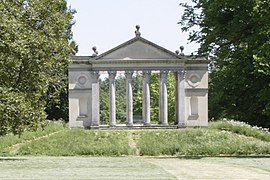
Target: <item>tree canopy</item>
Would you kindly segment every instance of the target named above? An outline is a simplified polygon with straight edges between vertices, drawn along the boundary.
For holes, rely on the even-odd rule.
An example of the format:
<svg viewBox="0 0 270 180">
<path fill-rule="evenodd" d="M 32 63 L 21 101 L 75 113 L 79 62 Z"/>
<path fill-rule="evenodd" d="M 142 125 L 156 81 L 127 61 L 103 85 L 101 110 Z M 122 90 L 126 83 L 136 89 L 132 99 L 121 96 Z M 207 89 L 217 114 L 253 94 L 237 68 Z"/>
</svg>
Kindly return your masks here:
<svg viewBox="0 0 270 180">
<path fill-rule="evenodd" d="M 55 89 L 51 92 L 59 91 L 66 79 L 66 70 L 73 47 L 70 45 L 72 41 L 72 34 L 71 30 L 74 11 L 68 8 L 65 0 L 0 0 L 0 85 L 3 91 L 8 92 L 18 92 L 16 93 L 7 93 L 14 95 L 23 96 L 29 107 L 33 109 L 34 113 L 40 113 L 41 119 L 45 119 L 44 112 L 46 101 L 53 94 L 48 94 L 49 87 Z M 1 106 L 0 113 L 5 112 L 6 106 Z M 2 105 L 8 102 L 3 98 L 0 99 Z M 4 121 L 5 117 L 4 114 L 0 114 L 1 121 Z M 29 121 L 28 124 L 30 124 L 37 121 Z M 16 114 L 8 114 L 11 116 L 16 116 Z M 21 123 L 17 122 L 18 126 L 19 127 Z M 23 121 L 21 118 L 17 121 Z M 16 106 L 15 102 L 12 106 Z M 20 107 L 14 107 L 15 109 Z"/>
<path fill-rule="evenodd" d="M 270 1 L 266 0 L 246 0 L 245 2 L 232 0 L 192 0 L 193 4 L 180 4 L 184 9 L 184 13 L 180 22 L 183 31 L 190 31 L 189 41 L 200 43 L 198 54 L 209 57 L 211 61 L 211 66 L 209 100 L 209 114 L 212 119 L 223 117 L 231 118 L 263 126 L 270 126 L 270 50 L 270 10 Z"/>
</svg>

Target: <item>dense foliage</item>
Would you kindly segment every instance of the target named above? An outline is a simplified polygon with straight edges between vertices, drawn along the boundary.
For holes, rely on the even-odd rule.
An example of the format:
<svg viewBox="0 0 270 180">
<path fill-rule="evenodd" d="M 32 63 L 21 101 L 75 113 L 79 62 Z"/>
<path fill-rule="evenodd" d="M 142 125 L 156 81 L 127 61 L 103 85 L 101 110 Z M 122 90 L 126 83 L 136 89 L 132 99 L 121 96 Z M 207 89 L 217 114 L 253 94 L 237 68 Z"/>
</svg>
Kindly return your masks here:
<svg viewBox="0 0 270 180">
<path fill-rule="evenodd" d="M 198 54 L 208 56 L 212 61 L 211 67 L 209 99 L 209 114 L 212 119 L 217 119 L 224 117 L 235 119 L 266 127 L 270 126 L 270 37 L 270 1 L 262 0 L 246 0 L 245 2 L 232 0 L 192 0 L 193 4 L 187 4 L 181 3 L 185 10 L 181 20 L 182 30 L 190 32 L 189 40 L 201 44 Z"/>
<path fill-rule="evenodd" d="M 0 86 L 0 136 L 2 135 L 6 135 L 7 133 L 20 134 L 26 129 L 37 128 L 38 122 L 41 122 L 46 117 L 44 112 L 36 107 L 32 106 L 30 100 L 27 99 L 24 94 L 18 91 L 16 93 L 16 91 L 12 89 L 2 88 Z"/>
<path fill-rule="evenodd" d="M 70 44 L 72 39 L 71 27 L 72 25 L 73 11 L 67 8 L 66 1 L 64 0 L 0 0 L 0 85 L 4 92 L 7 88 L 8 99 L 2 99 L 6 97 L 1 96 L 1 103 L 4 102 L 1 106 L 1 113 L 6 111 L 10 105 L 15 110 L 8 114 L 1 114 L 2 117 L 1 122 L 16 121 L 3 124 L 0 129 L 8 130 L 13 128 L 7 126 L 10 124 L 16 124 L 16 128 L 21 129 L 21 126 L 32 125 L 28 127 L 36 127 L 45 118 L 44 113 L 45 105 L 50 103 L 47 101 L 55 101 L 56 94 L 66 87 L 62 84 L 66 84 L 66 68 L 68 63 L 68 59 L 72 51 Z M 40 117 L 34 120 L 31 117 L 25 124 L 24 119 L 18 118 L 15 112 L 19 112 L 20 108 L 23 109 L 23 113 L 31 113 L 19 116 L 31 116 L 31 114 L 40 115 Z M 16 133 L 22 132 L 12 130 L 11 132 Z M 20 100 L 16 104 L 14 100 Z M 29 124 L 32 119 L 33 121 Z"/>
</svg>

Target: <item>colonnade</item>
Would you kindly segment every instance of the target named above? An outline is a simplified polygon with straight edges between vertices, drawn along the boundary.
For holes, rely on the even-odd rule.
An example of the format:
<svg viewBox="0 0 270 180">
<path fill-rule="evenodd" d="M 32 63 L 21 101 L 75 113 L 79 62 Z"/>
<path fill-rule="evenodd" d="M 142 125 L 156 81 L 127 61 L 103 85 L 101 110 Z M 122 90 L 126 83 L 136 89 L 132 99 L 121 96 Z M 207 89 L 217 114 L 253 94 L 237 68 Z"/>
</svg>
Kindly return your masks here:
<svg viewBox="0 0 270 180">
<path fill-rule="evenodd" d="M 175 98 L 176 119 L 175 122 L 178 127 L 185 127 L 185 70 L 180 70 L 178 71 L 174 71 L 175 79 L 175 93 L 176 91 Z M 168 70 L 160 70 L 159 75 L 159 125 L 166 126 L 168 125 L 168 103 L 167 84 Z M 150 101 L 151 94 L 150 93 L 150 81 L 152 70 L 142 70 L 143 80 L 142 92 L 143 91 L 142 110 L 143 126 L 151 126 Z M 117 126 L 116 119 L 116 99 L 115 79 L 118 71 L 108 71 L 109 81 L 109 98 L 110 96 L 109 105 L 109 115 L 110 127 L 114 127 Z M 134 71 L 125 71 L 126 85 L 126 127 L 133 127 L 133 105 L 132 82 L 132 78 Z M 94 94 L 92 101 L 95 104 L 92 104 L 92 108 L 98 105 L 95 109 L 95 112 L 92 111 L 92 113 L 97 114 L 92 116 L 92 123 L 99 127 L 99 99 L 97 92 L 99 89 L 98 83 L 99 73 L 98 71 L 91 71 L 90 73 L 92 76 L 92 94 Z"/>
</svg>

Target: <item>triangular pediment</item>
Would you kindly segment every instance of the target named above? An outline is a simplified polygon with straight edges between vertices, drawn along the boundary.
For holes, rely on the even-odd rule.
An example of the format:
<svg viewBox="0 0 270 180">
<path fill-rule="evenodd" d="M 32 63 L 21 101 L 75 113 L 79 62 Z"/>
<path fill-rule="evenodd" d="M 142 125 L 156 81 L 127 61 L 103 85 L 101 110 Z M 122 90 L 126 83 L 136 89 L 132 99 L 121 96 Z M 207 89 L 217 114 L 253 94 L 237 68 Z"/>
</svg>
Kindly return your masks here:
<svg viewBox="0 0 270 180">
<path fill-rule="evenodd" d="M 124 60 L 130 60 L 143 59 L 148 60 L 146 59 L 156 60 L 163 59 L 161 60 L 168 59 L 181 59 L 181 57 L 172 52 L 153 43 L 145 39 L 140 37 L 136 37 L 100 55 L 95 59 L 100 60 L 119 60 L 123 59 Z"/>
</svg>

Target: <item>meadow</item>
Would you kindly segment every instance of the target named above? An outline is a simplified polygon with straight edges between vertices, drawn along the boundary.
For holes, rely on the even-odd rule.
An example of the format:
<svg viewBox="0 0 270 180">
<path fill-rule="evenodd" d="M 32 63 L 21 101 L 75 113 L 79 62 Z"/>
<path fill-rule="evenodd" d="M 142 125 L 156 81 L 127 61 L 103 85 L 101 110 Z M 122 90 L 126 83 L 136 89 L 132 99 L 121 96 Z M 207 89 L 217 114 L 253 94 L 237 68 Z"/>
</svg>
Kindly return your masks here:
<svg viewBox="0 0 270 180">
<path fill-rule="evenodd" d="M 145 129 L 119 130 L 115 129 L 97 130 L 82 129 L 78 128 L 70 129 L 64 123 L 58 122 L 50 122 L 46 127 L 35 132 L 26 132 L 20 136 L 8 135 L 0 137 L 0 156 L 23 156 L 25 155 L 38 156 L 126 156 L 134 155 L 135 156 L 172 156 L 176 157 L 189 156 L 221 156 L 266 155 L 270 154 L 270 133 L 260 128 L 251 126 L 241 122 L 229 121 L 210 122 L 209 128 L 195 128 L 173 129 Z"/>
</svg>

